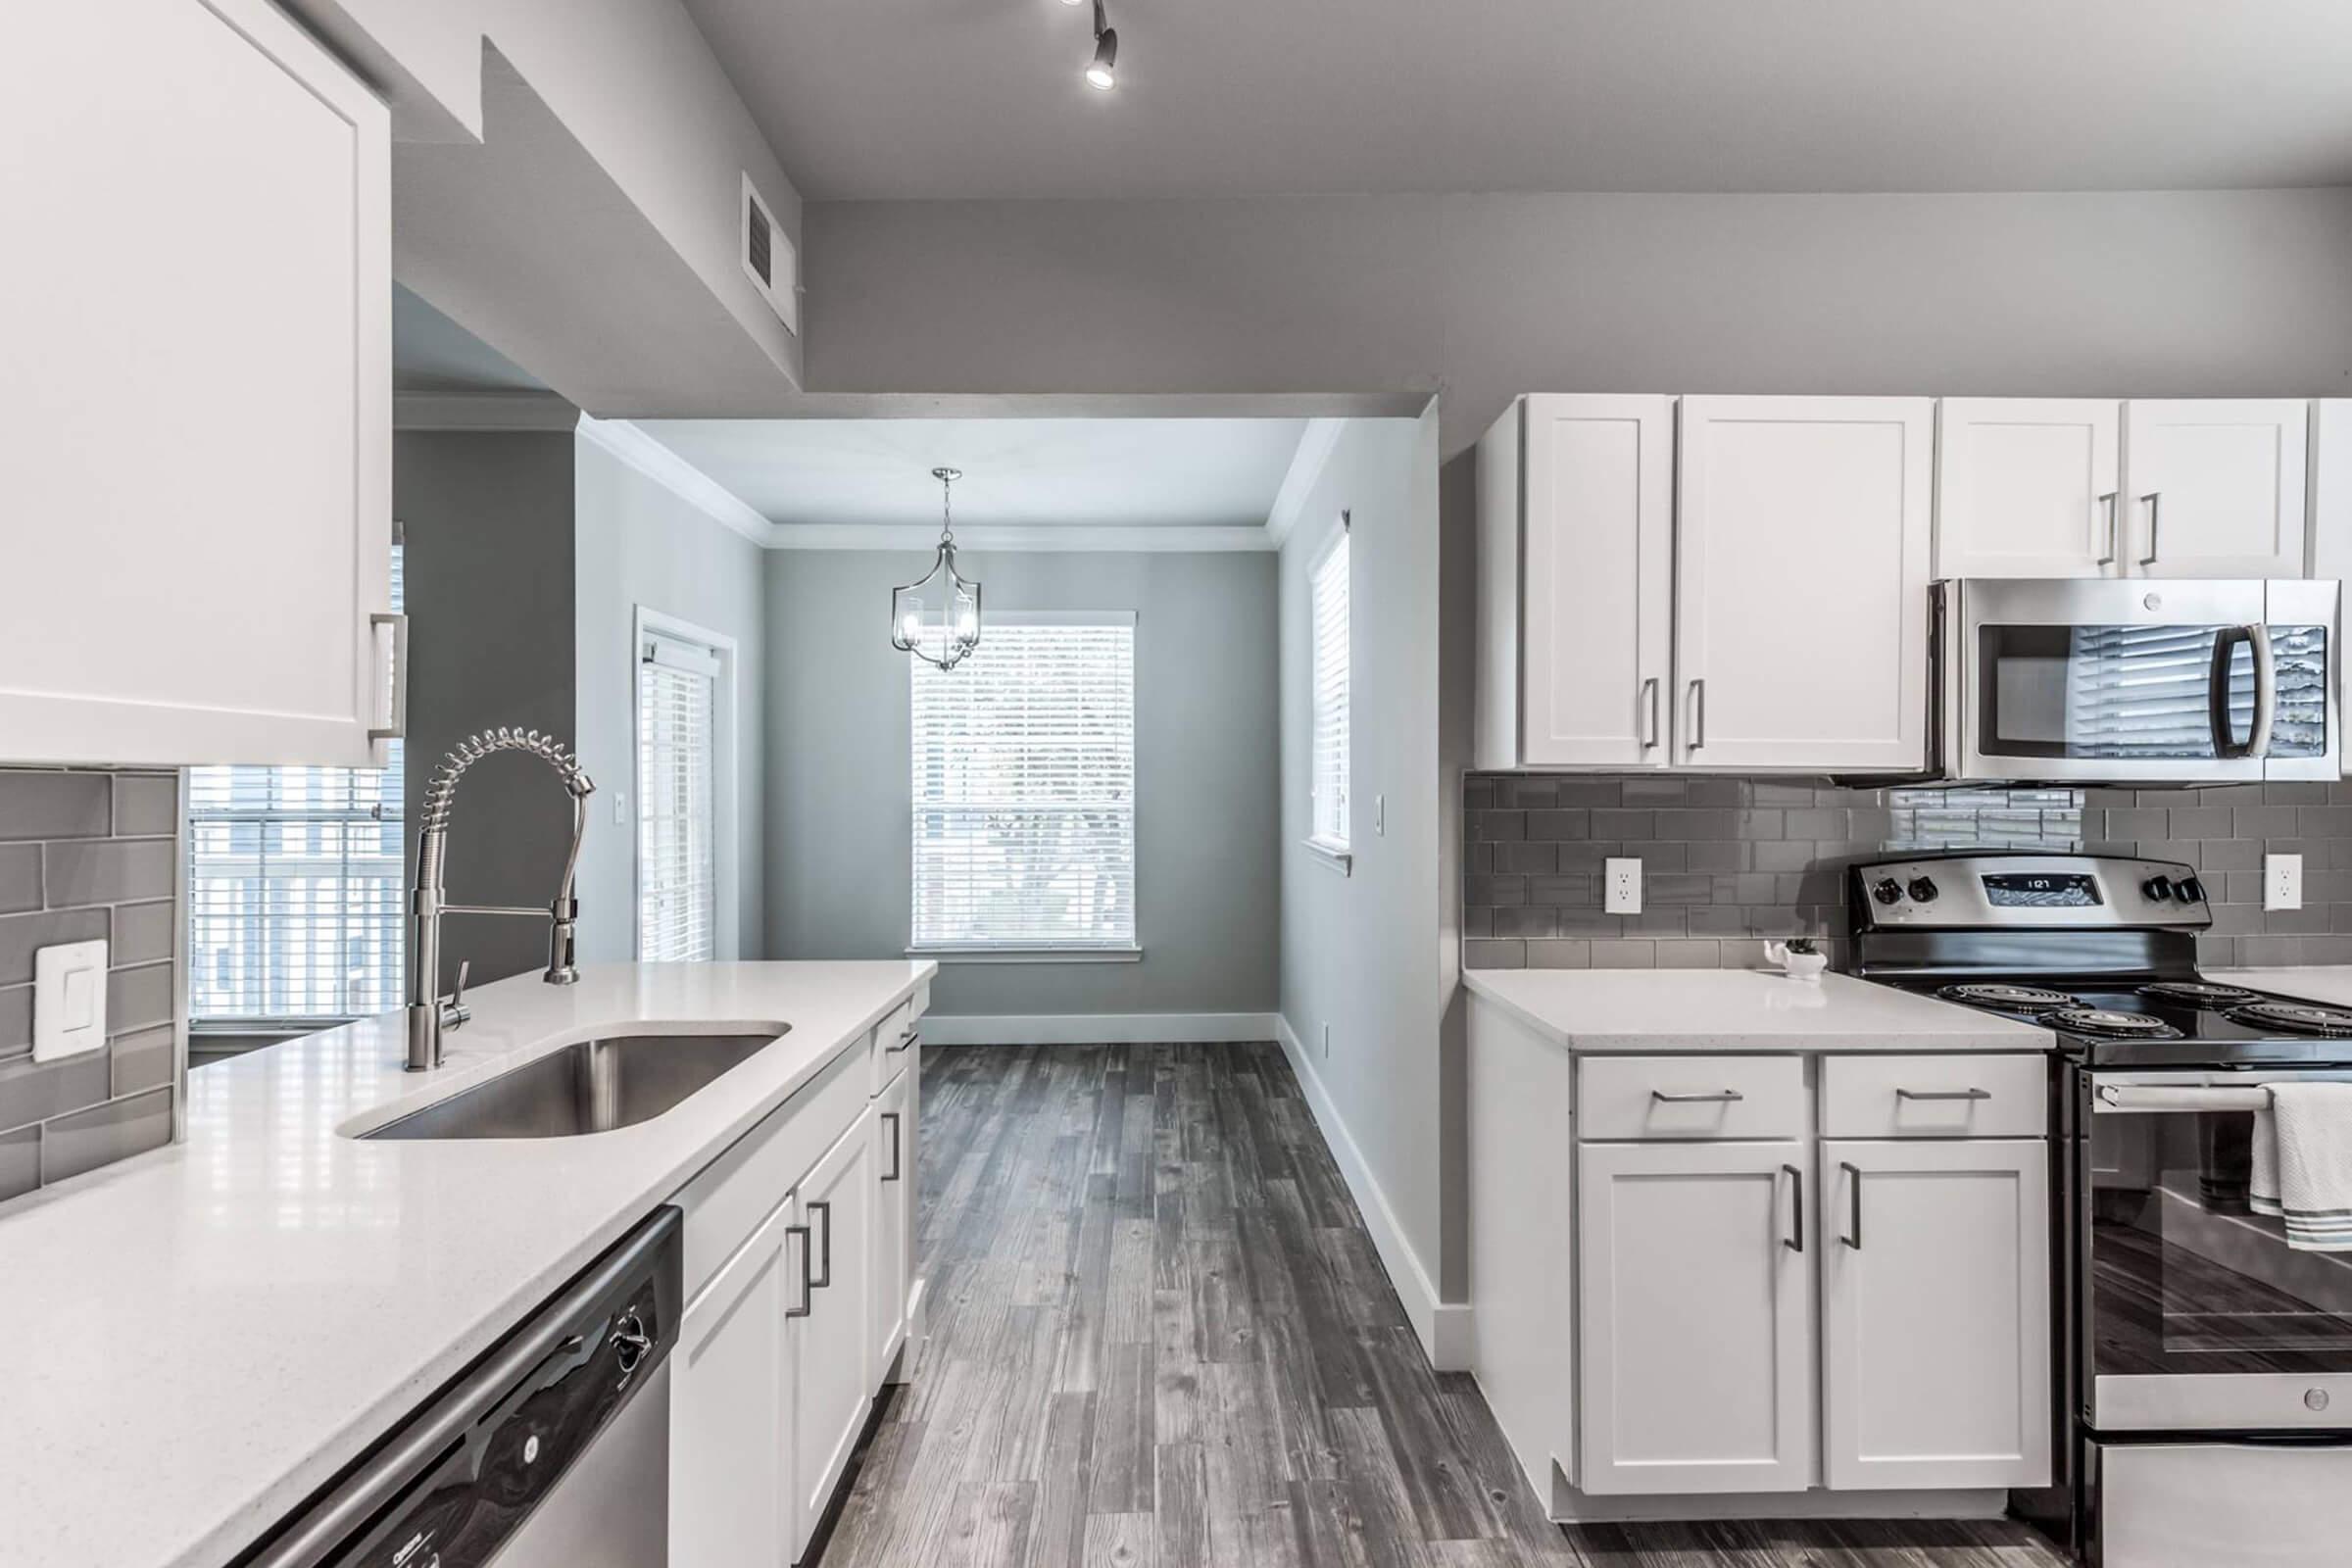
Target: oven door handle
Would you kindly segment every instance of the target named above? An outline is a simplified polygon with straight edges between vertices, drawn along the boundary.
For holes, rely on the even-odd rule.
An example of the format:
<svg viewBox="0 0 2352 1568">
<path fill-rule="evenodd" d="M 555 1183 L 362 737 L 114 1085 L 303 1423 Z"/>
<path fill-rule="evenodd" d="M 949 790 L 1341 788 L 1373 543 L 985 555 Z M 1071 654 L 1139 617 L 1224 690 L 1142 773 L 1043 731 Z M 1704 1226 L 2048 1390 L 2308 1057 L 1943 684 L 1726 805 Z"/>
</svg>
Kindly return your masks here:
<svg viewBox="0 0 2352 1568">
<path fill-rule="evenodd" d="M 2209 681 L 2209 719 L 2215 756 L 2224 760 L 2258 760 L 2267 757 L 2276 710 L 2276 675 L 2267 626 L 2260 622 L 2221 627 L 2214 644 Z M 2242 643 L 2253 660 L 2255 682 L 2255 709 L 2247 738 L 2241 743 L 2235 737 L 2230 711 L 2232 651 Z"/>
<path fill-rule="evenodd" d="M 2236 1112 L 2260 1110 L 2270 1106 L 2270 1090 L 2260 1086 L 2163 1087 L 2128 1084 L 2100 1084 L 2095 1087 L 2096 1109 L 2126 1112 L 2187 1112 L 2206 1111 Z"/>
</svg>

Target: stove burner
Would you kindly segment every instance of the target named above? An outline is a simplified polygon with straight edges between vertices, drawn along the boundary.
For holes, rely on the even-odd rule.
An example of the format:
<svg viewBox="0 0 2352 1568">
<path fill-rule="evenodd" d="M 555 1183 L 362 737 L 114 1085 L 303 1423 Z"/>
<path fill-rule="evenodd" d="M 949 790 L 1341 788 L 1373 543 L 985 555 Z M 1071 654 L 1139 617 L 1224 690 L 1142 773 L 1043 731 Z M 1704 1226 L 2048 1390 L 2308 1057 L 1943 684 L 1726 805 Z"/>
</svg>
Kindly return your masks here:
<svg viewBox="0 0 2352 1568">
<path fill-rule="evenodd" d="M 2259 994 L 2242 988 L 2204 981 L 2169 981 L 2141 985 L 2137 989 L 2139 995 L 2153 1000 L 2216 1010 L 2257 1001 Z"/>
<path fill-rule="evenodd" d="M 2288 1033 L 2335 1038 L 2352 1036 L 2352 1010 L 2314 1004 L 2280 1000 L 2263 1000 L 2232 1008 L 2228 1014 L 2230 1020 L 2249 1027 L 2278 1029 Z"/>
<path fill-rule="evenodd" d="M 2039 1012 L 2072 1006 L 2075 999 L 2064 992 L 2028 985 L 1998 982 L 1954 984 L 1942 987 L 1936 993 L 1939 998 L 1957 1003 L 2022 1012 Z"/>
<path fill-rule="evenodd" d="M 2077 1007 L 2048 1013 L 2038 1020 L 2047 1026 L 2077 1034 L 2120 1038 L 2180 1038 L 2180 1031 L 2160 1019 L 2144 1014 L 2109 1009 Z M 2352 1015 L 2347 1015 L 2346 1024 L 2352 1027 Z"/>
</svg>

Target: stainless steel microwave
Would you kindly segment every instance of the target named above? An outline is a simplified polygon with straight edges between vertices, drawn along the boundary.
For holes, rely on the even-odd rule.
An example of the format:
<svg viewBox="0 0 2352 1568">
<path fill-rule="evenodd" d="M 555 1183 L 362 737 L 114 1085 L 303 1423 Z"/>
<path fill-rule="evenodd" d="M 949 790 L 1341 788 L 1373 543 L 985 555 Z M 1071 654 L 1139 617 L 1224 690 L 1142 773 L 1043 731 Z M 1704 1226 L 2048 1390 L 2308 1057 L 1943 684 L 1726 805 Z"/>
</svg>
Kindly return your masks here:
<svg viewBox="0 0 2352 1568">
<path fill-rule="evenodd" d="M 1941 777 L 1960 782 L 2096 782 L 2200 785 L 2272 780 L 2333 780 L 2341 775 L 2338 686 L 2339 584 L 2335 581 L 2140 579 L 1956 579 L 1936 584 L 1936 706 Z"/>
</svg>

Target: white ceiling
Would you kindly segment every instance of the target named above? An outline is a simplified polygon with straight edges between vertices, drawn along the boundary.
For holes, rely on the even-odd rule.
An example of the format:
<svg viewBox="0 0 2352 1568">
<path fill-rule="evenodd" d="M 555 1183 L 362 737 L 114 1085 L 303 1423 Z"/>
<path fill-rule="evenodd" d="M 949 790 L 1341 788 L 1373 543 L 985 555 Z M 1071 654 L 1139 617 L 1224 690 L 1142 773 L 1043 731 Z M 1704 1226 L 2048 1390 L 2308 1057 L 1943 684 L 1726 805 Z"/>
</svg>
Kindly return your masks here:
<svg viewBox="0 0 2352 1568">
<path fill-rule="evenodd" d="M 1119 90 L 1097 94 L 1079 80 L 1091 44 L 1089 9 L 1053 0 L 955 0 L 940 6 L 686 0 L 805 196 L 828 198 L 1134 197 L 1321 191 L 1905 191 L 2212 188 L 2352 183 L 2352 4 L 2344 0 L 1106 0 L 1121 39 Z"/>
<path fill-rule="evenodd" d="M 636 420 L 633 425 L 771 523 L 786 529 L 824 529 L 826 544 L 855 544 L 859 530 L 873 533 L 879 546 L 886 528 L 937 531 L 942 492 L 929 470 L 944 465 L 964 470 L 953 496 L 956 531 L 1020 530 L 1263 529 L 1309 422 L 1299 418 L 899 418 L 781 420 Z"/>
</svg>

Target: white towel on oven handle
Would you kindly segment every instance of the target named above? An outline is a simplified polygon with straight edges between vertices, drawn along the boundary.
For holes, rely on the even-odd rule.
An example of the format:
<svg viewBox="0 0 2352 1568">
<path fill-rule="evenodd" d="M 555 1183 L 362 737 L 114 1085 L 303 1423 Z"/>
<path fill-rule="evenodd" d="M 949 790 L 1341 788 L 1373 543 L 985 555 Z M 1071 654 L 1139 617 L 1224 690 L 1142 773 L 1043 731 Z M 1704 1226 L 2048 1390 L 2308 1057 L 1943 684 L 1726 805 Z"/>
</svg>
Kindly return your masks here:
<svg viewBox="0 0 2352 1568">
<path fill-rule="evenodd" d="M 2315 1081 L 2272 1084 L 2267 1104 L 2256 1111 L 2252 1136 L 2249 1202 L 2257 1212 L 2281 1217 L 2290 1249 L 2318 1251 L 2352 1250 L 2352 1082 Z"/>
</svg>

